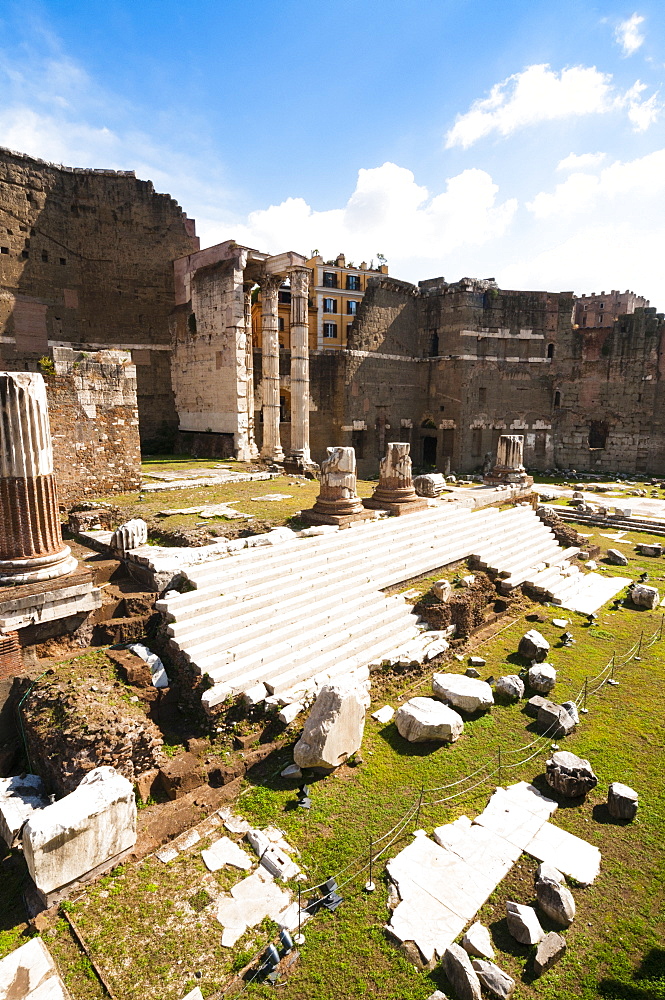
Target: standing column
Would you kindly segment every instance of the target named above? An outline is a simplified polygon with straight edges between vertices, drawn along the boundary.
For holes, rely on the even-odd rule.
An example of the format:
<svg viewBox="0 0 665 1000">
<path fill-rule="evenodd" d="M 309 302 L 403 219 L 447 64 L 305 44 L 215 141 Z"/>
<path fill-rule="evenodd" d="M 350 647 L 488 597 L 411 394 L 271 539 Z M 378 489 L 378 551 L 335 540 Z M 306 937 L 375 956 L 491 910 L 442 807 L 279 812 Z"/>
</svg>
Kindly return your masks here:
<svg viewBox="0 0 665 1000">
<path fill-rule="evenodd" d="M 289 271 L 291 290 L 291 312 L 290 335 L 291 363 L 291 444 L 290 457 L 300 466 L 305 467 L 311 463 L 309 443 L 309 361 L 308 298 L 310 271 L 307 267 L 295 267 Z"/>
<path fill-rule="evenodd" d="M 42 374 L 17 372 L 0 372 L 0 584 L 23 584 L 53 579 L 70 573 L 78 566 L 68 547 L 62 541 L 53 468 L 52 448 L 45 386 Z"/>
<path fill-rule="evenodd" d="M 262 371 L 263 393 L 263 441 L 260 458 L 280 462 L 285 459 L 280 440 L 280 392 L 279 369 L 278 308 L 278 291 L 283 279 L 276 275 L 266 274 L 261 279 L 262 323 Z"/>
<path fill-rule="evenodd" d="M 254 391 L 252 309 L 251 295 L 254 282 L 245 282 L 243 286 L 244 298 L 244 316 L 246 340 L 246 353 L 245 360 L 247 387 L 248 431 L 248 440 L 250 456 L 254 460 L 259 457 L 255 438 L 254 415 Z"/>
</svg>

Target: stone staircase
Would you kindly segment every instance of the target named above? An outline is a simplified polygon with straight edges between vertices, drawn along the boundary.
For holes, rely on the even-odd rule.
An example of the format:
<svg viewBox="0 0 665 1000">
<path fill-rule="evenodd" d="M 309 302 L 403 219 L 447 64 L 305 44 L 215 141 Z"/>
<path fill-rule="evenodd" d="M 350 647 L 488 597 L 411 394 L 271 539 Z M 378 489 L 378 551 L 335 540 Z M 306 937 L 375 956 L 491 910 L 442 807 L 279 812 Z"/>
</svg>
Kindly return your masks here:
<svg viewBox="0 0 665 1000">
<path fill-rule="evenodd" d="M 328 528 L 320 534 L 296 535 L 275 545 L 241 550 L 236 555 L 190 568 L 185 572 L 194 589 L 159 601 L 156 608 L 166 614 L 173 648 L 186 656 L 197 672 L 210 676 L 213 686 L 203 697 L 209 709 L 231 696 L 262 685 L 282 705 L 291 704 L 328 681 L 352 676 L 361 681 L 369 676 L 369 665 L 389 658 L 420 635 L 417 618 L 401 596 L 386 596 L 381 590 L 472 556 L 486 569 L 502 578 L 501 586 L 505 591 L 551 572 L 552 587 L 567 590 L 576 574 L 569 576 L 569 561 L 578 549 L 562 549 L 528 504 L 501 512 L 494 508 L 473 512 L 450 503 L 403 517 L 361 522 L 342 532 Z M 554 592 L 546 587 L 541 593 L 555 600 Z"/>
</svg>

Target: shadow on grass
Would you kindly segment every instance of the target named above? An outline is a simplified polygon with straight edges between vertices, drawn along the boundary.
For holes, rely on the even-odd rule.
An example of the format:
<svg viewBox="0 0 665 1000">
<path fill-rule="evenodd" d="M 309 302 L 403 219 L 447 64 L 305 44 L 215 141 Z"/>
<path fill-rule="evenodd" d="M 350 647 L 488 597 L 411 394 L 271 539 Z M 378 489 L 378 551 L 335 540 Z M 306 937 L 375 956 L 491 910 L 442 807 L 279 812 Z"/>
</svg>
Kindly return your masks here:
<svg viewBox="0 0 665 1000">
<path fill-rule="evenodd" d="M 610 813 L 606 803 L 601 803 L 593 806 L 592 814 L 594 821 L 602 824 L 622 827 L 630 825 L 633 821 L 628 819 L 624 819 L 613 817 Z M 665 991 L 663 995 L 665 998 Z"/>
<path fill-rule="evenodd" d="M 449 748 L 452 744 L 434 740 L 423 742 L 410 742 L 401 736 L 394 723 L 391 723 L 379 731 L 379 735 L 388 745 L 394 752 L 401 756 L 418 757 L 423 757 L 428 756 L 438 750 Z"/>
<path fill-rule="evenodd" d="M 600 996 L 612 1000 L 661 1000 L 665 995 L 665 950 L 658 948 L 653 948 L 645 955 L 639 968 L 633 975 L 633 982 L 623 980 L 609 979 L 600 980 L 598 984 L 598 992 Z"/>
</svg>

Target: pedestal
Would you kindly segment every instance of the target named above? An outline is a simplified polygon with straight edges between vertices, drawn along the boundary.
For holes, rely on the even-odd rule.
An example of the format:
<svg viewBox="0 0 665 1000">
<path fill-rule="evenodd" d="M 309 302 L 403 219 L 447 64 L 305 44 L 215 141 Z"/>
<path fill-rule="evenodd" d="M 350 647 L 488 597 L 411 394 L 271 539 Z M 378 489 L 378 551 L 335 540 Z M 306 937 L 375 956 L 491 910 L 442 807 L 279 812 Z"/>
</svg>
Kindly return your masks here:
<svg viewBox="0 0 665 1000">
<path fill-rule="evenodd" d="M 365 508 L 385 510 L 396 516 L 426 509 L 428 505 L 427 500 L 418 496 L 415 490 L 412 477 L 412 464 L 409 456 L 410 444 L 402 442 L 388 443 L 387 455 L 380 461 L 380 475 L 379 482 L 371 498 L 362 501 Z"/>
</svg>

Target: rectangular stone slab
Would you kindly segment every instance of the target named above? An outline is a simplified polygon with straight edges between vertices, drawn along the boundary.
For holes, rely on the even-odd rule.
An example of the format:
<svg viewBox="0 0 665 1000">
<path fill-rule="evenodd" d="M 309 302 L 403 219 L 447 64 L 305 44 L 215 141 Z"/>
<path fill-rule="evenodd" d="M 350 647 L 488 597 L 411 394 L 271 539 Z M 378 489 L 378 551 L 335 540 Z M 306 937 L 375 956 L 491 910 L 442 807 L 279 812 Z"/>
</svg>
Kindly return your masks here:
<svg viewBox="0 0 665 1000">
<path fill-rule="evenodd" d="M 70 995 L 61 980 L 56 966 L 49 952 L 40 937 L 35 937 L 0 960 L 0 1000 L 70 1000 Z"/>
<path fill-rule="evenodd" d="M 23 777 L 17 776 L 6 778 L 0 778 L 0 837 L 4 840 L 8 847 L 12 847 L 24 825 L 36 809 L 40 809 L 47 805 L 48 800 L 43 793 L 41 778 L 36 775 L 28 775 Z"/>
<path fill-rule="evenodd" d="M 552 865 L 564 874 L 570 876 L 583 885 L 590 885 L 595 879 L 600 869 L 601 853 L 597 847 L 547 822 L 525 848 L 526 852 L 538 860 Z"/>
</svg>

